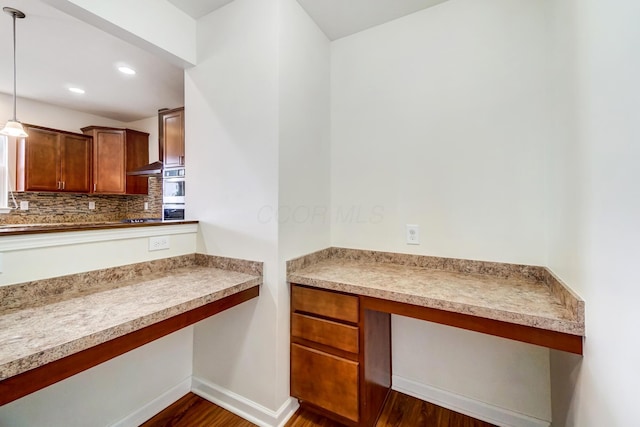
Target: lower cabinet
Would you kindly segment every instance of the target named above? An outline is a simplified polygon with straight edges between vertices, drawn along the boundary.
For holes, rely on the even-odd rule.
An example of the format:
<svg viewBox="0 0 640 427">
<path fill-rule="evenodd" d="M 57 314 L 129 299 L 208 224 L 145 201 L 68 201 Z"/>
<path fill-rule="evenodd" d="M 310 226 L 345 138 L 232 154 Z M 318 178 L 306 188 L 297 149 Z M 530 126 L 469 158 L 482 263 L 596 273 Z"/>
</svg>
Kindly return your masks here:
<svg viewBox="0 0 640 427">
<path fill-rule="evenodd" d="M 291 374 L 292 378 L 291 393 L 300 400 L 308 402 L 356 422 L 359 420 L 359 398 L 358 387 L 359 363 L 308 347 L 292 343 L 291 352 Z"/>
<path fill-rule="evenodd" d="M 300 404 L 349 426 L 373 426 L 381 410 L 391 385 L 391 361 L 390 314 L 360 310 L 358 296 L 292 284 L 291 296 L 291 395 L 299 399 Z"/>
</svg>

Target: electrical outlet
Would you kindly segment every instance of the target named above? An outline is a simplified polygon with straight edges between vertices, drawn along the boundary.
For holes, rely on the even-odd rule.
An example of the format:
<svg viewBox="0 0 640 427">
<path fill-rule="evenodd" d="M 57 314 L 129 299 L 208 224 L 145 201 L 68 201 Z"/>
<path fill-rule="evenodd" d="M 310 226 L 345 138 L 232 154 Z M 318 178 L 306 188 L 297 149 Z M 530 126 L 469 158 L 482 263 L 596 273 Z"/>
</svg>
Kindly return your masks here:
<svg viewBox="0 0 640 427">
<path fill-rule="evenodd" d="M 29 210 L 29 201 L 20 201 L 20 210 Z"/>
<path fill-rule="evenodd" d="M 96 206 L 94 201 L 90 201 L 88 204 L 88 209 L 91 210 L 95 210 Z"/>
<path fill-rule="evenodd" d="M 148 202 L 144 202 L 144 210 L 148 210 L 149 208 L 149 204 Z"/>
<path fill-rule="evenodd" d="M 411 224 L 407 224 L 406 227 L 406 243 L 409 244 L 414 245 L 418 245 L 420 244 L 419 237 L 419 226 L 417 225 Z"/>
<path fill-rule="evenodd" d="M 149 251 L 154 251 L 168 249 L 170 248 L 169 236 L 157 236 L 153 237 L 149 237 Z"/>
</svg>

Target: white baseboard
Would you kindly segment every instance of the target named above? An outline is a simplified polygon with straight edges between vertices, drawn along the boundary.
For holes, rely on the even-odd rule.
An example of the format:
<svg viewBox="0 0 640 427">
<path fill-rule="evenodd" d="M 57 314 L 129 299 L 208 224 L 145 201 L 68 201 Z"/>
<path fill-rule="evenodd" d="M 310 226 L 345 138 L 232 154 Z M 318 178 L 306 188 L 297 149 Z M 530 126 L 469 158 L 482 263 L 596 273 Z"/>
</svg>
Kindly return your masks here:
<svg viewBox="0 0 640 427">
<path fill-rule="evenodd" d="M 392 389 L 397 391 L 437 405 L 471 417 L 503 427 L 550 427 L 550 422 L 476 400 L 472 399 L 394 375 L 392 378 Z"/>
<path fill-rule="evenodd" d="M 191 377 L 188 377 L 177 385 L 126 417 L 115 423 L 110 427 L 136 427 L 154 416 L 191 391 Z"/>
<path fill-rule="evenodd" d="M 195 394 L 261 427 L 279 427 L 284 426 L 289 418 L 294 414 L 298 407 L 297 401 L 292 398 L 288 398 L 278 410 L 273 411 L 238 394 L 202 379 L 193 376 L 191 387 L 191 391 Z"/>
</svg>

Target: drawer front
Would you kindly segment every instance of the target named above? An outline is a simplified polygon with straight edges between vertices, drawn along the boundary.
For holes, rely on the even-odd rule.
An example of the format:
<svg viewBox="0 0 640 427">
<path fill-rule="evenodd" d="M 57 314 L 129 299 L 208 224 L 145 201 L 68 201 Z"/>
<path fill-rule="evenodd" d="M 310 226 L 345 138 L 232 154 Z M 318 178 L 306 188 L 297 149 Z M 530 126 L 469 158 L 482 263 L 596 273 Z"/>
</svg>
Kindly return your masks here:
<svg viewBox="0 0 640 427">
<path fill-rule="evenodd" d="M 291 395 L 299 399 L 305 401 L 356 422 L 359 420 L 358 400 L 358 363 L 296 344 L 291 344 Z"/>
<path fill-rule="evenodd" d="M 313 289 L 292 285 L 292 309 L 295 311 L 302 311 L 348 322 L 357 323 L 359 318 L 358 303 L 358 298 L 355 296 L 345 295 L 329 291 Z"/>
<path fill-rule="evenodd" d="M 358 353 L 359 349 L 358 342 L 358 328 L 356 327 L 305 315 L 294 313 L 292 317 L 291 332 L 292 336 L 315 342 L 349 352 L 354 353 Z"/>
</svg>

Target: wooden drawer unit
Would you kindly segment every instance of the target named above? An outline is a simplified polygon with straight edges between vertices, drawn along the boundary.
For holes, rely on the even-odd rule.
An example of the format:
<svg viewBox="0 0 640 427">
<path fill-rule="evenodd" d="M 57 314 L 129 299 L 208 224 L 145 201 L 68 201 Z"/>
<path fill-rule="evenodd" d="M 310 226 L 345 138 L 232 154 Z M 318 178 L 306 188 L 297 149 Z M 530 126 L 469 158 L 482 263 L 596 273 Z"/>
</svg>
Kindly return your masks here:
<svg viewBox="0 0 640 427">
<path fill-rule="evenodd" d="M 360 310 L 359 297 L 332 291 L 292 284 L 291 295 L 291 395 L 299 399 L 302 405 L 332 418 L 348 426 L 373 427 L 391 384 L 390 347 L 390 315 L 386 314 Z"/>
<path fill-rule="evenodd" d="M 360 398 L 359 325 L 359 299 L 355 296 L 295 285 L 291 286 L 291 394 L 300 400 L 301 404 L 320 411 L 347 425 L 358 426 L 360 419 Z"/>
<path fill-rule="evenodd" d="M 354 353 L 358 353 L 359 349 L 358 340 L 359 329 L 353 326 L 301 314 L 293 313 L 291 321 L 291 336 L 315 342 L 349 352 Z"/>
<path fill-rule="evenodd" d="M 332 412 L 355 422 L 359 421 L 359 395 L 358 391 L 359 363 L 296 344 L 291 345 L 291 376 L 295 379 L 291 383 L 291 393 L 300 399 Z"/>
<path fill-rule="evenodd" d="M 346 295 L 328 291 L 297 286 L 292 286 L 292 311 L 314 314 L 321 316 L 353 323 L 357 323 L 359 319 L 359 306 L 357 296 Z"/>
</svg>

